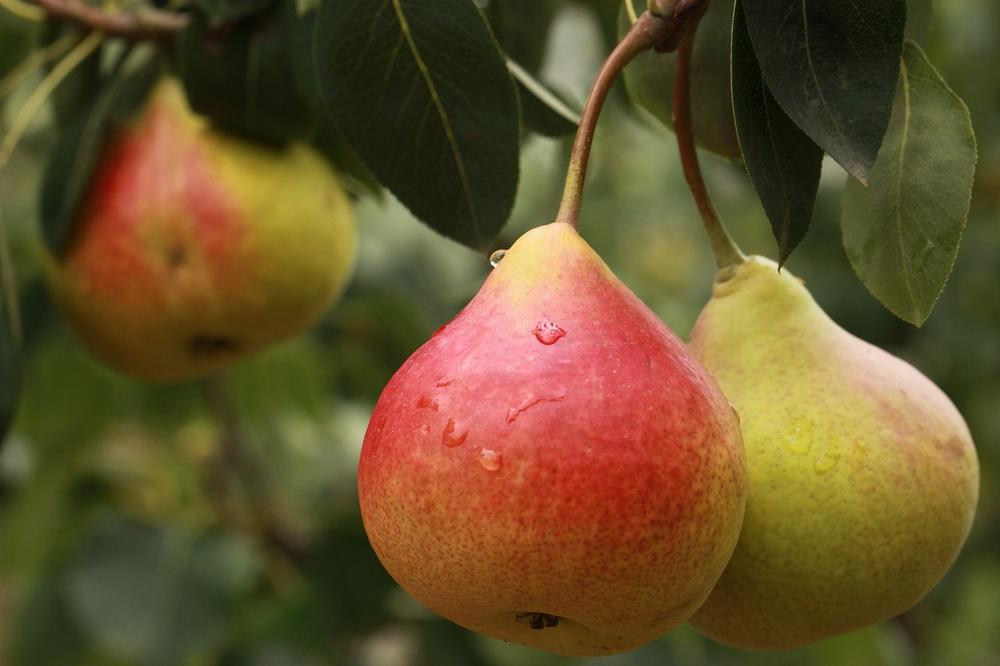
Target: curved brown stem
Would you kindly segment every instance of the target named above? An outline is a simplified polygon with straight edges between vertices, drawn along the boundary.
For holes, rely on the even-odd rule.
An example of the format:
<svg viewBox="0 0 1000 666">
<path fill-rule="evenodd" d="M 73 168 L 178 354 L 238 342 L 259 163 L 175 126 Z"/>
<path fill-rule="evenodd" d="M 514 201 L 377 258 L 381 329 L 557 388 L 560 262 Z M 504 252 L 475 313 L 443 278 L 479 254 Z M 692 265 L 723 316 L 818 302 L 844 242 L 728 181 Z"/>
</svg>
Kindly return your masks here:
<svg viewBox="0 0 1000 666">
<path fill-rule="evenodd" d="M 681 37 L 678 49 L 673 97 L 673 120 L 684 176 L 698 209 L 711 244 L 713 254 L 719 269 L 737 265 L 745 261 L 746 257 L 736 244 L 719 218 L 708 192 L 699 164 L 693 132 L 690 98 L 690 78 L 695 36 L 700 19 L 707 7 L 708 2 L 703 2 L 699 13 L 691 16 Z"/>
<path fill-rule="evenodd" d="M 90 5 L 82 0 L 34 0 L 36 5 L 43 10 L 48 18 L 72 22 L 110 36 L 119 37 L 133 41 L 151 41 L 172 39 L 189 25 L 190 19 L 188 15 L 152 8 L 143 8 L 132 12 L 112 13 L 96 6 Z"/>
<path fill-rule="evenodd" d="M 579 215 L 586 172 L 595 129 L 604 101 L 618 76 L 627 63 L 639 54 L 654 47 L 677 28 L 675 22 L 647 11 L 641 14 L 601 67 L 591 87 L 581 115 L 581 120 L 574 140 L 562 198 L 556 221 L 570 224 L 576 229 L 579 225 Z"/>
</svg>

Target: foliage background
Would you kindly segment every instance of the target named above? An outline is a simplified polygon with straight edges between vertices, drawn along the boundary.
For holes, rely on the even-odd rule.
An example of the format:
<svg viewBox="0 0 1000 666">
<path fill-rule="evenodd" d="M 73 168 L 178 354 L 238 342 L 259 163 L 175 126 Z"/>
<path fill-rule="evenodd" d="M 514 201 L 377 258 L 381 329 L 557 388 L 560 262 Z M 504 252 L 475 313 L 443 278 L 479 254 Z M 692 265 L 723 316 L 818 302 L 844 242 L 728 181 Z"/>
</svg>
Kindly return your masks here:
<svg viewBox="0 0 1000 666">
<path fill-rule="evenodd" d="M 228 379 L 242 433 L 267 470 L 271 513 L 307 543 L 305 560 L 297 565 L 269 546 L 246 520 L 247 497 L 222 513 L 211 480 L 232 461 L 219 459 L 219 425 L 201 384 L 149 387 L 116 377 L 89 360 L 48 303 L 36 262 L 38 187 L 44 156 L 51 147 L 51 116 L 41 117 L 0 180 L 0 202 L 19 270 L 27 355 L 24 393 L 15 427 L 0 453 L 0 664 L 250 664 L 254 665 L 533 664 L 990 664 L 1000 662 L 1000 557 L 1000 224 L 1000 72 L 1000 6 L 992 0 L 941 0 L 931 38 L 929 57 L 972 109 L 980 155 L 972 212 L 954 274 L 931 320 L 920 331 L 895 319 L 871 298 L 850 271 L 840 240 L 838 199 L 843 177 L 836 168 L 825 171 L 811 233 L 789 263 L 830 315 L 848 329 L 915 364 L 949 394 L 970 423 L 982 464 L 981 500 L 974 530 L 956 566 L 926 600 L 898 620 L 796 652 L 752 654 L 722 648 L 685 627 L 634 653 L 596 660 L 567 660 L 480 637 L 439 619 L 398 590 L 374 558 L 359 523 L 354 486 L 356 460 L 369 412 L 382 387 L 401 362 L 475 293 L 490 266 L 484 258 L 427 230 L 390 198 L 357 206 L 362 243 L 356 273 L 347 295 L 312 333 L 234 368 Z M 600 124 L 581 230 L 617 274 L 683 338 L 710 291 L 713 263 L 677 164 L 672 134 L 629 105 L 619 91 Z M 580 101 L 606 49 L 599 27 L 582 7 L 566 7 L 557 19 L 542 76 Z M 517 204 L 501 246 L 555 214 L 568 146 L 531 137 L 524 151 Z M 722 215 L 746 250 L 774 255 L 770 231 L 742 168 L 703 155 L 710 186 Z"/>
</svg>

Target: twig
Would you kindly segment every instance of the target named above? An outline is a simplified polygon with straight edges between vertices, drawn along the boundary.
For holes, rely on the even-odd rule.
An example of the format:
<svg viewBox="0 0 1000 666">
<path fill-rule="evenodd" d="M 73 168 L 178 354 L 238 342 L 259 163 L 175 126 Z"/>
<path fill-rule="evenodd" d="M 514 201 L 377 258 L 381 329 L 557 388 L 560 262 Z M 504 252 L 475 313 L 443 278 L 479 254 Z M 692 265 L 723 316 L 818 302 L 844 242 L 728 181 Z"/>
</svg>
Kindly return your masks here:
<svg viewBox="0 0 1000 666">
<path fill-rule="evenodd" d="M 49 18 L 71 22 L 102 32 L 110 36 L 119 37 L 133 41 L 151 41 L 172 39 L 189 25 L 191 19 L 188 15 L 148 7 L 129 12 L 113 13 L 79 0 L 35 0 L 36 5 L 42 9 Z"/>
<path fill-rule="evenodd" d="M 35 5 L 23 1 L 25 0 L 0 0 L 0 7 L 15 16 L 23 20 L 36 22 L 43 21 L 45 17 L 45 13 Z"/>
<path fill-rule="evenodd" d="M 720 220 L 708 193 L 697 156 L 692 123 L 690 97 L 690 74 L 696 31 L 701 18 L 709 5 L 706 0 L 691 14 L 681 37 L 678 49 L 673 97 L 673 121 L 684 175 L 705 227 L 719 269 L 737 265 L 746 259 Z"/>
<path fill-rule="evenodd" d="M 223 377 L 217 376 L 204 382 L 206 399 L 220 426 L 220 453 L 216 467 L 207 481 L 208 491 L 215 499 L 223 518 L 231 517 L 233 513 L 228 501 L 225 480 L 226 472 L 231 472 L 239 481 L 250 505 L 254 526 L 267 546 L 280 553 L 293 564 L 300 568 L 305 564 L 305 555 L 301 539 L 283 526 L 274 511 L 269 481 L 263 467 L 243 438 L 238 418 Z"/>
<path fill-rule="evenodd" d="M 0 99 L 11 93 L 37 69 L 52 60 L 65 54 L 74 44 L 78 40 L 78 36 L 68 34 L 40 49 L 34 51 L 5 75 L 0 81 Z"/>
<path fill-rule="evenodd" d="M 633 0 L 623 0 L 625 7 L 626 12 L 629 19 L 630 24 L 634 24 L 638 18 L 633 4 Z"/>
<path fill-rule="evenodd" d="M 104 35 L 98 32 L 92 32 L 79 43 L 52 69 L 32 92 L 19 111 L 0 145 L 0 171 L 5 167 L 20 139 L 28 128 L 35 114 L 63 80 L 104 41 Z"/>
</svg>

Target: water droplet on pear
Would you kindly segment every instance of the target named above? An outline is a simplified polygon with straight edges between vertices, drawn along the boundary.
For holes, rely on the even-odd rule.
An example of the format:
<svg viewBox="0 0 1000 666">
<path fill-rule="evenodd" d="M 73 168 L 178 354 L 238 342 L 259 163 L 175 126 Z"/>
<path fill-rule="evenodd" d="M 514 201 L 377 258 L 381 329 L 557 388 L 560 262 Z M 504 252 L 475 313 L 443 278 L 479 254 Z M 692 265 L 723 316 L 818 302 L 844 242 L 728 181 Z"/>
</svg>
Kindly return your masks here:
<svg viewBox="0 0 1000 666">
<path fill-rule="evenodd" d="M 484 448 L 479 451 L 478 458 L 479 464 L 485 469 L 489 471 L 498 471 L 502 464 L 502 452 Z"/>
<path fill-rule="evenodd" d="M 457 424 L 453 418 L 449 418 L 442 432 L 442 444 L 449 447 L 456 447 L 462 445 L 466 440 L 468 436 L 468 431 Z"/>
<path fill-rule="evenodd" d="M 552 345 L 566 335 L 565 331 L 555 323 L 548 319 L 540 320 L 532 332 L 538 341 L 546 345 Z"/>
</svg>

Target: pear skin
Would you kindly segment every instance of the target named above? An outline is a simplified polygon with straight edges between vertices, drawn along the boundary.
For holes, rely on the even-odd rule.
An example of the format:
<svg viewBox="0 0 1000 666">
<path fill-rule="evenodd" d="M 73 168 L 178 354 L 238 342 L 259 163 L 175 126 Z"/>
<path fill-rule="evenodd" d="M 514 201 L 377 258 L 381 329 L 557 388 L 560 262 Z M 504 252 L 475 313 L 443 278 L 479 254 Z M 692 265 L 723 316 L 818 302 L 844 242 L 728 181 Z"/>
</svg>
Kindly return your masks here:
<svg viewBox="0 0 1000 666">
<path fill-rule="evenodd" d="M 376 405 L 363 443 L 359 471 L 359 496 L 366 532 L 381 562 L 401 586 L 426 606 L 456 623 L 489 636 L 568 655 L 605 655 L 641 646 L 686 620 L 703 602 L 729 558 L 741 525 L 745 492 L 745 468 L 737 418 L 711 378 L 676 337 L 615 276 L 569 224 L 554 223 L 528 231 L 510 249 L 466 308 L 412 355 L 389 382 Z"/>
<path fill-rule="evenodd" d="M 355 227 L 350 204 L 333 171 L 319 155 L 303 144 L 274 149 L 218 132 L 189 108 L 182 89 L 176 79 L 166 78 L 156 85 L 142 113 L 109 137 L 93 175 L 65 253 L 60 258 L 44 257 L 55 297 L 85 345 L 107 365 L 130 377 L 151 381 L 174 381 L 207 375 L 274 342 L 299 333 L 313 323 L 341 291 L 351 271 L 355 252 Z"/>
<path fill-rule="evenodd" d="M 692 331 L 690 345 L 696 357 L 708 368 L 739 412 L 746 449 L 750 486 L 743 529 L 731 562 L 710 597 L 690 622 L 701 632 L 724 644 L 754 650 L 787 649 L 848 632 L 897 615 L 916 604 L 940 579 L 954 561 L 970 529 L 978 496 L 978 464 L 971 436 L 961 415 L 941 390 L 909 364 L 844 331 L 823 312 L 800 281 L 768 259 L 754 257 L 720 275 L 711 298 Z"/>
</svg>

